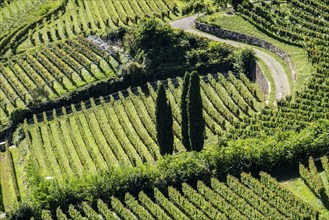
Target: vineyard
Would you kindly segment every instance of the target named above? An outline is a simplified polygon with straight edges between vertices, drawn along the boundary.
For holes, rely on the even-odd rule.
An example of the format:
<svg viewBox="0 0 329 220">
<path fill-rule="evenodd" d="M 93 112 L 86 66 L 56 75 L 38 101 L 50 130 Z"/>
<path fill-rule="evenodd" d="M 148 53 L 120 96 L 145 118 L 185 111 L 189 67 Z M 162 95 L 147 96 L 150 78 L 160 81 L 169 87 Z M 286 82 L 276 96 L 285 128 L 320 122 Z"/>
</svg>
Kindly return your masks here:
<svg viewBox="0 0 329 220">
<path fill-rule="evenodd" d="M 295 96 L 282 101 L 278 103 L 278 110 L 270 109 L 265 109 L 264 113 L 255 118 L 250 121 L 248 120 L 241 124 L 240 128 L 236 135 L 240 138 L 242 133 L 246 135 L 256 135 L 261 129 L 269 133 L 273 133 L 276 127 L 280 127 L 280 129 L 293 130 L 298 130 L 307 126 L 311 122 L 321 119 L 329 119 L 329 102 L 328 95 L 329 91 L 328 74 L 328 59 L 329 55 L 328 50 L 329 28 L 328 30 L 329 21 L 327 15 L 327 5 L 321 1 L 306 1 L 304 2 L 291 0 L 287 2 L 284 8 L 282 6 L 263 2 L 250 8 L 241 8 L 241 16 L 263 30 L 271 36 L 289 43 L 298 45 L 305 46 L 310 60 L 316 69 L 303 91 L 297 91 Z M 286 15 L 289 19 L 283 19 Z M 290 10 L 285 9 L 290 7 Z"/>
<path fill-rule="evenodd" d="M 3 9 L 1 9 L 1 15 L 0 20 L 3 25 L 0 27 L 4 34 L 0 36 L 1 54 L 6 55 L 32 47 L 55 41 L 63 40 L 78 35 L 88 36 L 94 34 L 106 34 L 110 30 L 114 28 L 130 26 L 145 17 L 154 17 L 164 19 L 166 18 L 171 19 L 177 16 L 178 10 L 175 2 L 168 0 L 150 0 L 136 1 L 102 0 L 92 1 L 58 0 L 54 1 L 46 0 L 24 0 L 23 3 L 17 0 L 13 1 L 5 0 Z"/>
<path fill-rule="evenodd" d="M 117 77 L 120 61 L 109 53 L 100 49 L 100 48 L 84 38 L 79 37 L 71 40 L 67 40 L 58 44 L 53 44 L 48 47 L 44 47 L 40 50 L 33 53 L 26 53 L 15 57 L 0 66 L 0 75 L 4 83 L 0 89 L 1 116 L 0 121 L 3 125 L 12 111 L 18 108 L 23 108 L 32 103 L 37 103 L 42 98 L 46 100 L 55 99 L 76 89 L 83 86 L 99 80 L 113 78 Z"/>
<path fill-rule="evenodd" d="M 285 188 L 267 173 L 261 171 L 259 180 L 246 173 L 241 174 L 240 180 L 233 176 L 227 176 L 226 183 L 221 182 L 214 178 L 210 180 L 208 185 L 199 180 L 193 187 L 187 183 L 183 183 L 180 188 L 170 187 L 163 191 L 156 188 L 147 194 L 143 191 L 134 196 L 127 192 L 122 200 L 115 197 L 107 198 L 108 204 L 99 199 L 93 207 L 85 201 L 77 206 L 69 205 L 68 210 L 64 212 L 59 206 L 53 215 L 45 210 L 42 213 L 42 219 L 61 219 L 66 218 L 79 219 L 84 218 L 93 219 L 97 219 L 102 216 L 105 219 L 115 219 L 119 218 L 130 219 L 234 219 L 318 219 L 320 213 L 310 205 L 306 203 Z"/>
<path fill-rule="evenodd" d="M 329 135 L 329 4 L 328 0 L 246 1 L 198 0 L 0 0 L 0 218 L 17 219 L 244 219 L 329 219 Z M 290 96 L 281 99 L 275 88 L 280 88 L 280 80 L 287 84 Z M 214 26 L 227 34 L 226 40 L 209 34 Z M 195 28 L 195 19 L 202 24 L 206 33 Z M 266 100 L 275 93 L 277 98 L 273 105 Z M 222 26 L 216 19 L 227 19 Z M 252 44 L 248 48 L 240 42 Z"/>
<path fill-rule="evenodd" d="M 88 218 L 97 218 L 101 216 L 106 219 L 114 219 L 118 218 L 131 219 L 245 219 L 321 219 L 328 215 L 318 209 L 302 200 L 292 191 L 265 172 L 259 172 L 259 179 L 255 178 L 250 174 L 244 173 L 238 178 L 228 175 L 225 183 L 215 178 L 211 178 L 207 183 L 199 180 L 192 184 L 184 183 L 177 187 L 170 186 L 164 190 L 160 190 L 156 188 L 146 193 L 142 191 L 133 195 L 127 192 L 122 198 L 110 197 L 112 198 L 99 199 L 92 205 L 86 202 L 76 205 L 69 205 L 65 211 L 59 207 L 52 213 L 43 209 L 42 214 L 42 219 L 60 219 L 64 217 L 69 217 L 73 219 Z M 320 210 L 328 209 L 328 195 L 326 191 L 328 176 L 328 159 L 325 155 L 321 160 L 324 175 L 319 173 L 312 157 L 309 158 L 309 168 L 300 163 L 299 173 L 308 191 L 323 202 Z"/>
<path fill-rule="evenodd" d="M 79 1 L 68 0 L 65 9 L 58 14 L 58 18 L 52 17 L 48 20 L 36 26 L 35 30 L 28 33 L 28 43 L 33 46 L 64 39 L 83 34 L 83 35 L 88 36 L 96 33 L 105 35 L 107 30 L 121 27 L 125 27 L 138 22 L 138 21 L 144 17 L 170 18 L 171 14 L 177 12 L 176 6 L 174 2 L 169 0 L 145 0 L 139 1 L 135 0 L 131 1 L 108 0 L 86 1 L 79 0 Z"/>
<path fill-rule="evenodd" d="M 40 8 L 40 6 L 44 5 L 46 1 L 27 0 L 29 1 L 14 1 L 10 2 L 6 1 L 4 4 L 5 7 L 1 7 L 0 25 L 1 35 L 0 40 L 2 40 L 5 36 L 7 34 L 13 29 L 17 28 L 18 23 L 16 22 L 18 21 L 22 21 L 27 14 L 34 13 Z"/>
<path fill-rule="evenodd" d="M 97 173 L 115 166 L 137 165 L 143 163 L 152 164 L 160 158 L 159 148 L 157 147 L 155 117 L 155 106 L 156 94 L 154 85 L 148 83 L 145 87 L 138 87 L 99 99 L 90 99 L 87 103 L 83 102 L 60 109 L 55 109 L 51 112 L 38 115 L 34 115 L 34 120 L 25 123 L 24 128 L 31 155 L 37 162 L 41 176 L 52 176 L 57 179 L 62 180 L 71 175 L 82 176 L 86 173 Z M 259 111 L 263 105 L 257 88 L 245 76 L 241 75 L 242 81 L 231 75 L 226 79 L 219 74 L 214 76 L 210 75 L 203 77 L 202 88 L 202 97 L 204 105 L 204 113 L 206 124 L 206 138 L 210 138 L 232 128 L 237 123 L 246 117 L 250 117 Z M 181 142 L 181 121 L 179 108 L 182 78 L 165 81 L 168 86 L 167 92 L 173 111 L 174 124 L 173 128 L 176 154 L 185 150 Z"/>
</svg>

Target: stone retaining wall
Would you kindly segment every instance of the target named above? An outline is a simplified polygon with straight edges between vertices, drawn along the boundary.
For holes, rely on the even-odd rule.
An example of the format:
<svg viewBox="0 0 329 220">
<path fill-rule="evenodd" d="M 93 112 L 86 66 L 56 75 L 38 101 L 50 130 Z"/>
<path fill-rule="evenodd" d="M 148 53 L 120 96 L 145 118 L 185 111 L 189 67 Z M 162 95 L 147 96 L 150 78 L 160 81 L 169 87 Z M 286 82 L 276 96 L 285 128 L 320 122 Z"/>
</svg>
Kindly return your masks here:
<svg viewBox="0 0 329 220">
<path fill-rule="evenodd" d="M 220 28 L 213 25 L 209 25 L 198 21 L 195 21 L 195 26 L 198 30 L 212 34 L 221 38 L 224 38 L 252 45 L 258 46 L 265 49 L 270 51 L 277 55 L 285 61 L 289 65 L 293 80 L 295 81 L 296 79 L 296 73 L 292 62 L 289 56 L 286 52 L 282 50 L 270 43 L 266 41 L 250 36 L 236 32 Z"/>
<path fill-rule="evenodd" d="M 264 75 L 262 70 L 260 66 L 257 63 L 256 66 L 256 82 L 258 85 L 262 93 L 265 95 L 269 94 L 271 92 L 270 89 L 270 84 L 268 80 L 265 75 Z"/>
</svg>

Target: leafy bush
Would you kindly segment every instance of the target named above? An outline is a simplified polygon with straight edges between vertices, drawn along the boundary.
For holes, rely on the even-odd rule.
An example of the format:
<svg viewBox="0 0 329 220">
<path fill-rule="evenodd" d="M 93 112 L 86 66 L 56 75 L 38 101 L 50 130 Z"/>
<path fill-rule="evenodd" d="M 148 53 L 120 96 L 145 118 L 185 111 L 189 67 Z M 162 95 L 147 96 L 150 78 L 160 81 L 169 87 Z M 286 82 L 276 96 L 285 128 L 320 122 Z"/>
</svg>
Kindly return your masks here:
<svg viewBox="0 0 329 220">
<path fill-rule="evenodd" d="M 199 74 L 234 71 L 235 69 L 248 75 L 251 70 L 250 66 L 255 62 L 254 54 L 247 49 L 238 49 L 223 43 L 210 41 L 204 38 L 196 37 L 190 34 L 185 33 L 180 30 L 174 30 L 169 25 L 164 23 L 160 20 L 154 19 L 146 19 L 140 23 L 137 27 L 129 31 L 124 38 L 124 45 L 130 59 L 142 66 L 143 66 L 146 81 L 153 80 L 164 79 L 172 77 L 181 76 L 187 71 L 197 70 Z"/>
<path fill-rule="evenodd" d="M 146 76 L 151 79 L 155 79 L 159 77 L 163 78 L 170 77 L 170 74 L 178 75 L 184 71 L 185 55 L 186 52 L 192 45 L 193 38 L 188 39 L 188 36 L 181 31 L 175 31 L 168 25 L 163 23 L 159 20 L 155 19 L 147 19 L 125 36 L 125 47 L 130 52 L 130 56 L 136 58 L 139 63 L 145 63 Z"/>
<path fill-rule="evenodd" d="M 242 171 L 247 171 L 258 172 L 262 170 L 268 171 L 278 166 L 297 166 L 299 161 L 306 160 L 310 155 L 317 156 L 328 153 L 329 141 L 329 120 L 315 123 L 300 132 L 290 131 L 279 131 L 273 136 L 264 136 L 261 138 L 250 138 L 245 140 L 231 141 L 221 141 L 225 146 L 219 146 L 214 149 L 206 149 L 198 153 L 194 152 L 189 152 L 171 156 L 165 156 L 155 165 L 144 165 L 136 167 L 129 167 L 114 169 L 96 176 L 88 176 L 83 179 L 72 179 L 64 183 L 59 184 L 55 180 L 50 182 L 38 177 L 37 173 L 31 171 L 28 175 L 32 178 L 31 193 L 35 205 L 54 209 L 60 205 L 63 209 L 67 204 L 85 201 L 96 202 L 98 198 L 105 200 L 113 195 L 120 197 L 127 192 L 136 193 L 142 190 L 147 191 L 155 187 L 161 188 L 171 185 L 176 186 L 185 181 L 193 183 L 197 180 L 204 180 L 213 175 L 219 177 L 225 177 L 227 173 L 234 174 L 238 174 Z"/>
<path fill-rule="evenodd" d="M 252 73 L 255 71 L 256 65 L 255 53 L 254 52 L 251 48 L 247 48 L 243 50 L 238 50 L 235 54 L 235 58 L 234 67 L 235 71 L 239 73 L 246 73 L 246 74 L 249 79 L 253 79 Z"/>
</svg>

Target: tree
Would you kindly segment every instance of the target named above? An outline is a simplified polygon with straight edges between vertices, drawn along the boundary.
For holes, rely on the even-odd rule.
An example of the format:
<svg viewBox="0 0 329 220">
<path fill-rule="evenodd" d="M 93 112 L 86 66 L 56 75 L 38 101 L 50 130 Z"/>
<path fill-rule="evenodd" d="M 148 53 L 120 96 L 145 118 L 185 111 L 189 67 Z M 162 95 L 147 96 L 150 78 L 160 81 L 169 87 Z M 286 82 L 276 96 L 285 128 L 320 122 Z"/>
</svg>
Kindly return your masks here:
<svg viewBox="0 0 329 220">
<path fill-rule="evenodd" d="M 171 108 L 170 104 L 168 102 L 163 84 L 161 84 L 158 89 L 157 93 L 156 108 L 156 123 L 157 135 L 157 139 L 160 149 L 160 151 L 161 155 L 168 154 L 172 154 L 173 152 L 173 122 Z"/>
<path fill-rule="evenodd" d="M 205 122 L 203 117 L 202 106 L 202 101 L 200 91 L 200 79 L 199 74 L 195 71 L 191 73 L 189 86 L 188 93 L 187 105 L 188 125 L 188 129 L 189 139 L 191 150 L 197 151 L 201 151 L 203 148 L 204 142 Z"/>
<path fill-rule="evenodd" d="M 256 61 L 256 60 L 254 51 L 250 48 L 245 48 L 247 49 L 241 49 L 236 51 L 235 54 L 234 70 L 239 73 L 243 73 L 252 81 L 256 80 L 255 79 Z"/>
<path fill-rule="evenodd" d="M 145 75 L 145 69 L 144 71 L 145 66 L 142 64 L 144 63 L 140 64 L 137 62 L 131 61 L 124 66 L 124 70 L 127 75 L 131 77 L 131 86 L 139 86 L 143 84 Z"/>
<path fill-rule="evenodd" d="M 236 10 L 237 11 L 238 10 L 238 6 L 243 3 L 243 0 L 232 0 L 232 5 L 235 11 Z"/>
<path fill-rule="evenodd" d="M 186 64 L 186 60 L 185 56 L 187 51 L 191 48 L 190 42 L 188 36 L 181 31 L 173 29 L 170 25 L 165 23 L 158 19 L 149 18 L 141 21 L 139 25 L 129 31 L 125 36 L 124 44 L 125 46 L 125 50 L 129 52 L 129 56 L 134 58 L 139 63 L 143 63 L 145 72 L 145 76 L 148 80 L 163 79 L 171 77 L 173 73 L 179 75 L 184 73 L 184 69 Z"/>
<path fill-rule="evenodd" d="M 49 96 L 49 92 L 44 88 L 46 87 L 42 86 L 41 87 L 37 87 L 33 89 L 30 92 L 30 96 L 31 94 L 32 99 L 28 105 L 37 105 L 44 101 L 45 99 L 46 101 Z"/>
<path fill-rule="evenodd" d="M 184 78 L 180 105 L 181 105 L 181 115 L 182 123 L 181 121 L 182 142 L 185 148 L 189 151 L 191 150 L 189 138 L 188 129 L 188 124 L 187 105 L 187 98 L 190 80 L 190 74 L 187 72 L 186 71 Z"/>
<path fill-rule="evenodd" d="M 229 2 L 229 0 L 215 0 L 215 4 L 216 3 L 225 9 L 226 9 L 227 5 Z"/>
</svg>

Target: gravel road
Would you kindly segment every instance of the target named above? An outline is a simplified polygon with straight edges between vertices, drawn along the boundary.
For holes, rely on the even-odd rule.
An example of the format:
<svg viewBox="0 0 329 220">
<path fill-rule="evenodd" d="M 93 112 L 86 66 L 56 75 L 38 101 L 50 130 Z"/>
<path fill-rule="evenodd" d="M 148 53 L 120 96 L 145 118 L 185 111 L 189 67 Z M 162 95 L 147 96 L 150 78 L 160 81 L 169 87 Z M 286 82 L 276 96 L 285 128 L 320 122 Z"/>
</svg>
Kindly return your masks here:
<svg viewBox="0 0 329 220">
<path fill-rule="evenodd" d="M 267 53 L 253 47 L 253 49 L 257 57 L 261 59 L 268 67 L 274 80 L 276 88 L 276 99 L 278 100 L 290 94 L 291 91 L 288 79 L 283 67 L 277 60 Z M 248 45 L 234 41 L 222 39 L 210 34 L 197 30 L 194 26 L 194 20 L 200 15 L 193 15 L 188 17 L 187 17 L 174 21 L 170 23 L 172 27 L 185 30 L 187 32 L 195 34 L 204 37 L 209 38 L 207 39 L 223 42 L 238 47 L 244 47 L 248 46 Z"/>
</svg>

